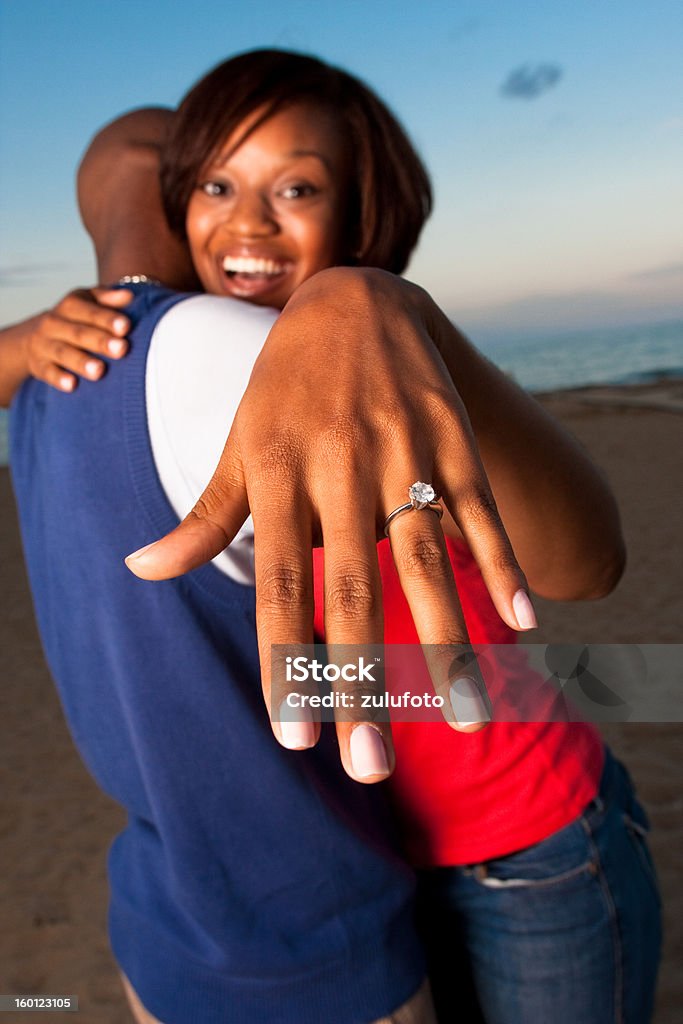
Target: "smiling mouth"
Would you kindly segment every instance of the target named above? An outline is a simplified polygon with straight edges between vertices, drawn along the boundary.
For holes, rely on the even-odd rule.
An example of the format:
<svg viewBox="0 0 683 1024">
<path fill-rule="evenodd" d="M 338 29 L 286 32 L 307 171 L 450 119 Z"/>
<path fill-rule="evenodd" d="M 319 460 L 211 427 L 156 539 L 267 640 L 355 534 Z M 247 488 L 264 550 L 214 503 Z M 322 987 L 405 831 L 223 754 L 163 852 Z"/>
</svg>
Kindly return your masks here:
<svg viewBox="0 0 683 1024">
<path fill-rule="evenodd" d="M 241 256 L 237 257 L 226 256 L 222 262 L 222 267 L 229 279 L 233 281 L 242 280 L 246 283 L 260 281 L 265 283 L 280 277 L 290 269 L 291 264 L 264 258 L 248 257 Z"/>
</svg>

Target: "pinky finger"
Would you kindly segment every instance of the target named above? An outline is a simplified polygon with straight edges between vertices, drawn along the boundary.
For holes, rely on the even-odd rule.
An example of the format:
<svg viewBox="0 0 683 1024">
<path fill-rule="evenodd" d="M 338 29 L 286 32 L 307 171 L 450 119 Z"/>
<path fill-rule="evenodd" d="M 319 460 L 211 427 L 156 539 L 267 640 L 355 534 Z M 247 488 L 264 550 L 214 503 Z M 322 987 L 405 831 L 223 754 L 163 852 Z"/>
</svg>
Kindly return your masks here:
<svg viewBox="0 0 683 1024">
<path fill-rule="evenodd" d="M 461 494 L 453 494 L 449 506 L 459 527 L 477 562 L 488 591 L 501 618 L 516 631 L 527 631 L 538 626 L 524 574 L 518 563 L 489 488 L 485 485 L 474 485 L 466 498 Z"/>
<path fill-rule="evenodd" d="M 443 460 L 443 469 L 440 475 L 444 503 L 450 511 L 477 563 L 491 598 L 501 618 L 515 631 L 526 631 L 537 627 L 537 621 L 529 595 L 525 576 L 518 562 L 501 518 L 483 466 L 476 450 L 453 443 L 449 451 L 449 456 Z M 452 451 L 458 451 L 457 465 L 452 459 Z"/>
<path fill-rule="evenodd" d="M 76 389 L 78 382 L 77 376 L 53 364 L 49 364 L 41 369 L 32 371 L 35 378 L 48 384 L 58 390 L 67 393 L 71 393 Z"/>
</svg>

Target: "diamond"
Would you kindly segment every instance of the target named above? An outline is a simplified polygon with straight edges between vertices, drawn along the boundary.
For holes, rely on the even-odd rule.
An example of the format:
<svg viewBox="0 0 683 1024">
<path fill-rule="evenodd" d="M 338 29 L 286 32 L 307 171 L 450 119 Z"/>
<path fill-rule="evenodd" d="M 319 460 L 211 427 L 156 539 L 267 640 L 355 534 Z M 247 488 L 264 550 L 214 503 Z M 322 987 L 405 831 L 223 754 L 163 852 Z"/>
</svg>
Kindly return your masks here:
<svg viewBox="0 0 683 1024">
<path fill-rule="evenodd" d="M 418 481 L 409 487 L 409 497 L 411 503 L 415 509 L 423 509 L 436 499 L 436 493 L 431 485 L 423 482 Z"/>
</svg>

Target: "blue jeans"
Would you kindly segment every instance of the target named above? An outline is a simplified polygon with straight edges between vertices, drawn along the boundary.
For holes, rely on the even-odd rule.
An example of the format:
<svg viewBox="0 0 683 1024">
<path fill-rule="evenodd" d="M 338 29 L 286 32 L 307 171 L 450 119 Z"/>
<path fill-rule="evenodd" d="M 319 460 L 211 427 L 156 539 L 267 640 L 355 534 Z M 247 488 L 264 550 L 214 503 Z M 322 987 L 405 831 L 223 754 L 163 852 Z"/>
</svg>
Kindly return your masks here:
<svg viewBox="0 0 683 1024">
<path fill-rule="evenodd" d="M 540 843 L 516 853 L 483 864 L 420 871 L 418 881 L 418 925 L 427 949 L 430 976 L 439 1024 L 645 1024 L 651 1017 L 661 940 L 661 910 L 655 871 L 646 843 L 647 817 L 637 800 L 627 770 L 608 752 L 599 794 L 578 819 Z"/>
</svg>

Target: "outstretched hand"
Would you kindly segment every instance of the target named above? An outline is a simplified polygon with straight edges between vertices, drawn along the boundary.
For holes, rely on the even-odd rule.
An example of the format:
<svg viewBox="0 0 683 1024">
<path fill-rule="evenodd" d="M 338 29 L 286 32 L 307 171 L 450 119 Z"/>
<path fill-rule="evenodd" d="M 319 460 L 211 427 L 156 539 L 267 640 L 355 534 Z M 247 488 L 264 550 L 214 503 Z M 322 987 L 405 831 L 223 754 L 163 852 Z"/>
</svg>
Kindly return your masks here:
<svg viewBox="0 0 683 1024">
<path fill-rule="evenodd" d="M 314 721 L 280 722 L 273 712 L 296 686 L 278 681 L 272 693 L 271 645 L 313 643 L 312 547 L 324 544 L 326 641 L 329 645 L 383 643 L 381 583 L 376 549 L 387 515 L 407 500 L 407 489 L 415 480 L 431 482 L 448 510 L 443 523 L 456 524 L 473 552 L 499 614 L 514 629 L 529 627 L 527 585 L 500 519 L 463 403 L 437 350 L 445 320 L 423 290 L 382 270 L 333 268 L 315 275 L 297 289 L 272 329 L 256 363 L 216 471 L 194 509 L 173 532 L 128 557 L 128 567 L 142 579 L 165 579 L 182 574 L 209 560 L 230 543 L 250 512 L 253 516 L 258 638 L 264 693 L 276 736 L 287 747 L 306 748 L 317 742 L 319 727 Z M 469 643 L 441 525 L 432 511 L 401 515 L 390 524 L 392 553 L 421 643 L 429 646 L 429 669 L 437 691 L 447 697 L 468 692 L 466 671 L 453 680 L 453 648 Z M 337 725 L 342 760 L 348 773 L 361 782 L 378 782 L 394 768 L 389 723 L 373 722 L 360 714 Z M 482 700 L 464 723 L 455 699 L 453 727 L 470 731 L 481 727 L 488 717 Z"/>
</svg>

